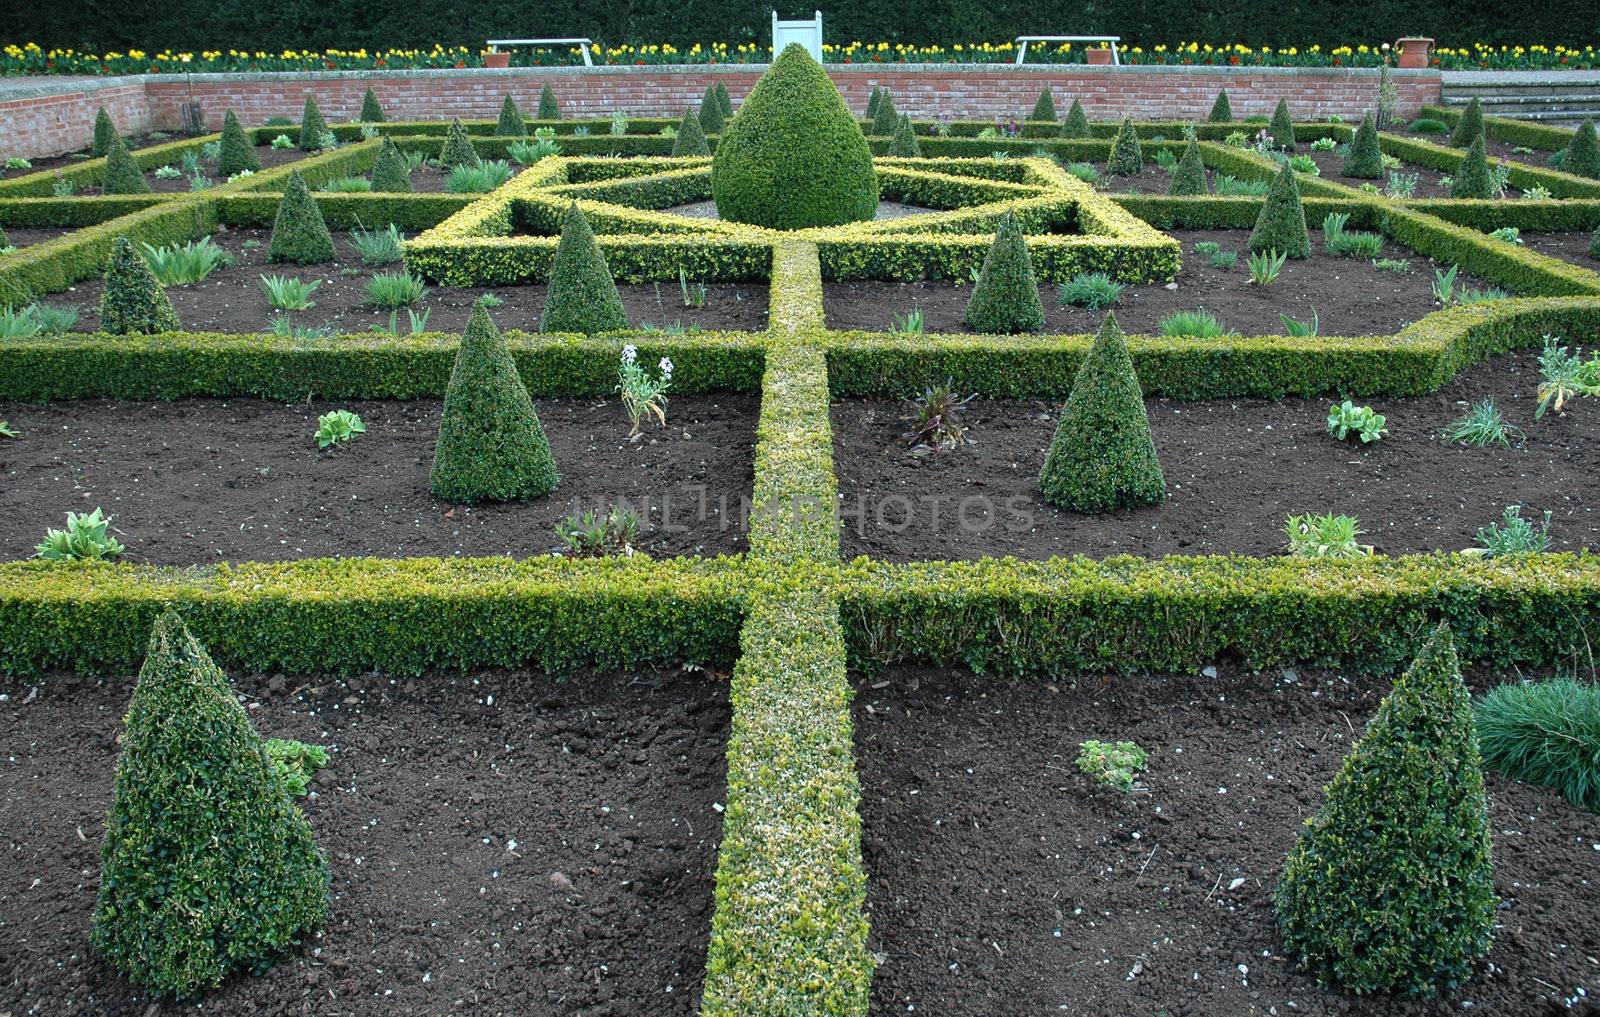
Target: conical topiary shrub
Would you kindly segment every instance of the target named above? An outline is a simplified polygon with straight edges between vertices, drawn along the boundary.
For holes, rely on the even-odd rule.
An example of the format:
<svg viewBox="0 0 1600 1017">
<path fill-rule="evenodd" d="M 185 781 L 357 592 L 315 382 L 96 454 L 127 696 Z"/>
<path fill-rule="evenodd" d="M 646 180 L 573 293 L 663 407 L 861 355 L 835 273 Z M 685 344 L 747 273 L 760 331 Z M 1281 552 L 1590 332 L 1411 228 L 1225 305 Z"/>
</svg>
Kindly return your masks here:
<svg viewBox="0 0 1600 1017">
<path fill-rule="evenodd" d="M 875 120 L 877 110 L 882 98 L 883 90 L 881 86 L 875 86 L 869 96 L 865 114 L 865 119 L 870 122 Z"/>
<path fill-rule="evenodd" d="M 363 123 L 381 123 L 386 121 L 386 115 L 373 90 L 369 86 L 364 93 L 360 119 Z"/>
<path fill-rule="evenodd" d="M 1292 151 L 1297 147 L 1294 127 L 1287 101 L 1281 99 L 1277 105 L 1270 122 L 1269 131 L 1274 147 L 1284 151 Z"/>
<path fill-rule="evenodd" d="M 327 919 L 329 871 L 305 818 L 286 793 L 283 782 L 226 677 L 170 609 L 157 618 L 128 709 L 101 853 L 100 883 L 91 932 L 92 948 L 134 982 L 162 994 L 189 996 L 221 984 L 231 973 L 260 973 Z"/>
<path fill-rule="evenodd" d="M 538 110 L 538 120 L 561 120 L 562 116 L 556 97 L 551 86 L 547 84 L 542 87 Z"/>
<path fill-rule="evenodd" d="M 878 205 L 878 185 L 867 140 L 825 71 L 797 44 L 790 44 L 763 75 L 719 139 L 713 160 L 712 187 L 717 210 L 723 219 L 780 229 L 798 229 L 872 219 Z"/>
<path fill-rule="evenodd" d="M 149 334 L 181 330 L 182 326 L 166 294 L 141 255 L 127 238 L 119 236 L 114 243 L 113 253 L 106 277 L 100 312 L 100 331 L 112 334 Z"/>
<path fill-rule="evenodd" d="M 1151 436 L 1142 394 L 1123 333 L 1109 312 L 1074 380 L 1039 479 L 1040 490 L 1048 503 L 1077 512 L 1098 513 L 1132 506 L 1162 503 L 1165 498 L 1165 479 Z"/>
<path fill-rule="evenodd" d="M 225 114 L 220 143 L 220 151 L 217 169 L 219 175 L 226 178 L 245 171 L 256 172 L 262 168 L 253 143 L 244 131 L 234 112 L 230 109 Z"/>
<path fill-rule="evenodd" d="M 1325 805 L 1306 825 L 1289 856 L 1274 897 L 1286 951 L 1321 983 L 1355 993 L 1432 994 L 1461 982 L 1490 947 L 1496 910 L 1486 796 L 1471 705 L 1448 626 L 1441 623 L 1385 699 L 1325 791 Z"/>
<path fill-rule="evenodd" d="M 1130 119 L 1125 119 L 1113 143 L 1108 160 L 1108 172 L 1120 176 L 1130 176 L 1138 174 L 1142 169 L 1143 163 L 1141 146 L 1136 132 Z"/>
<path fill-rule="evenodd" d="M 1375 180 L 1384 178 L 1384 170 L 1374 114 L 1369 111 L 1364 117 L 1351 143 L 1342 168 L 1343 176 Z"/>
<path fill-rule="evenodd" d="M 698 113 L 699 127 L 703 137 L 721 133 L 725 127 L 726 121 L 720 98 L 713 84 L 705 90 Z"/>
<path fill-rule="evenodd" d="M 323 146 L 323 137 L 329 129 L 317 103 L 313 97 L 308 96 L 305 102 L 298 143 L 298 149 L 309 152 L 320 150 Z"/>
<path fill-rule="evenodd" d="M 897 122 L 887 154 L 892 157 L 916 158 L 921 156 L 920 146 L 912 124 L 908 115 L 902 114 Z"/>
<path fill-rule="evenodd" d="M 409 170 L 406 162 L 389 136 L 385 135 L 380 143 L 380 151 L 372 173 L 371 182 L 371 190 L 375 192 L 390 193 L 410 193 L 412 189 Z"/>
<path fill-rule="evenodd" d="M 1092 134 L 1091 126 L 1080 101 L 1074 98 L 1058 136 L 1064 138 L 1089 138 Z"/>
<path fill-rule="evenodd" d="M 1230 101 L 1227 93 L 1224 88 L 1219 93 L 1209 113 L 1208 121 L 1215 123 L 1227 123 L 1233 120 Z"/>
<path fill-rule="evenodd" d="M 560 479 L 544 431 L 504 339 L 482 305 L 474 305 L 449 380 L 431 474 L 431 489 L 436 496 L 452 502 L 517 501 L 548 494 L 556 488 Z"/>
<path fill-rule="evenodd" d="M 1029 121 L 1036 121 L 1055 122 L 1057 118 L 1056 109 L 1051 91 L 1047 86 L 1040 93 L 1028 118 Z"/>
<path fill-rule="evenodd" d="M 1597 141 L 1596 129 L 1593 119 L 1586 119 L 1580 126 L 1567 148 L 1560 168 L 1564 172 L 1600 180 L 1600 145 Z"/>
<path fill-rule="evenodd" d="M 1486 200 L 1494 197 L 1495 189 L 1485 152 L 1484 139 L 1480 132 L 1472 141 L 1465 156 L 1457 166 L 1451 183 L 1450 194 L 1452 198 L 1481 199 Z"/>
<path fill-rule="evenodd" d="M 1208 193 L 1207 178 L 1196 140 L 1192 138 L 1187 143 L 1183 153 L 1174 171 L 1168 191 L 1169 195 L 1203 195 Z"/>
<path fill-rule="evenodd" d="M 566 215 L 547 287 L 546 301 L 540 326 L 542 331 L 593 333 L 628 329 L 629 322 L 607 264 L 595 241 L 590 225 L 574 201 Z"/>
<path fill-rule="evenodd" d="M 97 110 L 94 126 L 92 154 L 97 158 L 107 156 L 110 152 L 113 140 L 120 137 L 114 124 L 106 110 L 102 107 Z"/>
<path fill-rule="evenodd" d="M 332 261 L 335 255 L 332 239 L 319 206 L 298 171 L 292 171 L 278 208 L 269 244 L 268 261 L 310 264 Z"/>
<path fill-rule="evenodd" d="M 1292 259 L 1302 259 L 1310 256 L 1311 248 L 1303 207 L 1293 170 L 1285 163 L 1271 185 L 1250 237 L 1249 248 L 1252 252 L 1275 251 Z"/>
<path fill-rule="evenodd" d="M 895 107 L 891 94 L 888 89 L 884 88 L 881 93 L 877 107 L 874 113 L 870 133 L 875 136 L 891 136 L 899 115 Z"/>
<path fill-rule="evenodd" d="M 701 116 L 692 110 L 687 109 L 678 126 L 671 154 L 675 156 L 705 156 L 710 154 L 710 149 L 702 127 Z M 720 115 L 720 109 L 716 109 L 716 101 L 713 95 L 711 105 Z"/>
<path fill-rule="evenodd" d="M 1480 100 L 1474 96 L 1458 121 L 1450 136 L 1448 143 L 1451 148 L 1467 148 L 1475 138 L 1484 132 L 1484 127 Z"/>
<path fill-rule="evenodd" d="M 1031 261 L 1021 229 L 1013 214 L 1007 213 L 998 223 L 994 240 L 987 254 L 965 312 L 965 322 L 971 328 L 980 333 L 1005 334 L 1034 332 L 1043 326 L 1045 318 Z"/>
<path fill-rule="evenodd" d="M 720 103 L 725 121 L 733 116 L 734 112 L 731 96 L 724 83 L 719 80 L 715 85 L 718 99 Z"/>
<path fill-rule="evenodd" d="M 495 132 L 496 136 L 522 138 L 527 136 L 527 127 L 522 113 L 511 94 L 507 93 L 504 97 Z"/>
<path fill-rule="evenodd" d="M 447 171 L 460 166 L 475 167 L 481 165 L 481 159 L 459 118 L 453 118 L 445 141 L 441 149 L 440 166 Z"/>
<path fill-rule="evenodd" d="M 107 153 L 102 183 L 102 194 L 135 194 L 150 193 L 152 189 L 143 172 L 132 157 L 120 136 L 115 136 Z"/>
</svg>

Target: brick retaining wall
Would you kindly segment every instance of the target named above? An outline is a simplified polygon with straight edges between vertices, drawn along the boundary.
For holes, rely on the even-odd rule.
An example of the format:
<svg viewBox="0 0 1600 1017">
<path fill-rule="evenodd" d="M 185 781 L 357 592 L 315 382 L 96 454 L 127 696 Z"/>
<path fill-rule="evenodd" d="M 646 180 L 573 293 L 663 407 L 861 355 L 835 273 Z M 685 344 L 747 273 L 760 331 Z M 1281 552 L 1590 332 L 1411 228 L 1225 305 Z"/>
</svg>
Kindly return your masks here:
<svg viewBox="0 0 1600 1017">
<path fill-rule="evenodd" d="M 358 115 L 364 90 L 373 88 L 391 119 L 435 120 L 451 116 L 492 120 L 508 90 L 530 115 L 545 84 L 552 84 L 566 117 L 605 116 L 618 108 L 640 116 L 675 116 L 698 101 L 708 84 L 721 79 L 738 103 L 764 70 L 758 66 L 622 67 L 198 74 L 189 79 L 164 76 L 0 81 L 0 155 L 47 156 L 84 147 L 90 139 L 94 109 L 104 103 L 124 131 L 177 128 L 190 98 L 201 103 L 208 123 L 217 128 L 226 109 L 234 108 L 248 126 L 276 115 L 298 119 L 306 96 L 313 94 L 330 122 L 350 121 Z M 1377 71 L 1321 68 L 1093 67 L 1082 65 L 962 65 L 830 66 L 828 71 L 853 108 L 863 111 L 870 91 L 880 84 L 893 91 L 897 109 L 917 117 L 981 119 L 1025 116 L 1042 87 L 1050 87 L 1063 111 L 1072 96 L 1081 98 L 1091 119 L 1193 119 L 1205 116 L 1219 89 L 1227 88 L 1236 118 L 1270 113 L 1280 99 L 1287 99 L 1297 120 L 1337 114 L 1354 119 L 1376 102 Z M 1394 71 L 1401 116 L 1439 100 L 1441 76 L 1438 71 Z"/>
</svg>

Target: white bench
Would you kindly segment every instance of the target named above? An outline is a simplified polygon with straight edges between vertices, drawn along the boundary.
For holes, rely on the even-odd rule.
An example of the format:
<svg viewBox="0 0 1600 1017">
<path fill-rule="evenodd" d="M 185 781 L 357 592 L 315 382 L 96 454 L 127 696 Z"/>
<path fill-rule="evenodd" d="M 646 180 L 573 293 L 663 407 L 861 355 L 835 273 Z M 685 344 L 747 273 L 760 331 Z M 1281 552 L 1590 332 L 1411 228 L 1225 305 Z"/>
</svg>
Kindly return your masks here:
<svg viewBox="0 0 1600 1017">
<path fill-rule="evenodd" d="M 1121 65 L 1116 46 L 1116 43 L 1121 41 L 1119 36 L 1099 35 L 1088 35 L 1086 36 L 1020 36 L 1016 38 L 1018 49 L 1015 62 L 1018 66 L 1023 64 L 1029 42 L 1109 42 L 1112 61 L 1112 65 Z"/>
<path fill-rule="evenodd" d="M 591 58 L 590 48 L 593 44 L 592 40 L 585 38 L 546 38 L 542 39 L 514 39 L 486 40 L 491 53 L 498 52 L 500 46 L 528 46 L 575 45 L 580 46 L 585 66 L 593 66 Z"/>
</svg>

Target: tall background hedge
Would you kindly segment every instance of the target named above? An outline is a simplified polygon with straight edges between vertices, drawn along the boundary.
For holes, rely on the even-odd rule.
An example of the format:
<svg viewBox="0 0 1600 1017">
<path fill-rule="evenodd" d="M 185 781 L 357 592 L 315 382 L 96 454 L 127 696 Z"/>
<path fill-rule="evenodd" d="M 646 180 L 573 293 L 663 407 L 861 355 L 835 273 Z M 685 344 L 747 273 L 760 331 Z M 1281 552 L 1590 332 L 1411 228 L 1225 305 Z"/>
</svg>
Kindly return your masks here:
<svg viewBox="0 0 1600 1017">
<path fill-rule="evenodd" d="M 433 44 L 481 46 L 486 37 L 590 37 L 610 44 L 663 41 L 680 47 L 713 41 L 770 43 L 771 3 L 752 0 L 641 0 L 615 5 L 554 0 L 535 5 L 507 0 L 466 0 L 445 6 L 390 0 L 329 0 L 311 5 L 298 0 L 66 0 L 57 4 L 11 4 L 0 42 L 22 42 L 92 51 L 240 49 L 280 52 L 284 49 L 425 48 Z M 856 40 L 932 44 L 1004 39 L 1066 30 L 1120 34 L 1126 46 L 1185 41 L 1281 46 L 1377 44 L 1407 35 L 1432 36 L 1443 45 L 1592 43 L 1596 24 L 1592 0 L 1554 0 L 1518 8 L 1516 18 L 1507 18 L 1503 6 L 1455 0 L 1415 0 L 1403 8 L 1329 0 L 1224 4 L 1173 4 L 1151 0 L 923 0 L 860 0 L 823 9 L 826 41 L 840 43 Z M 811 4 L 778 6 L 782 17 L 807 17 L 814 8 Z"/>
</svg>

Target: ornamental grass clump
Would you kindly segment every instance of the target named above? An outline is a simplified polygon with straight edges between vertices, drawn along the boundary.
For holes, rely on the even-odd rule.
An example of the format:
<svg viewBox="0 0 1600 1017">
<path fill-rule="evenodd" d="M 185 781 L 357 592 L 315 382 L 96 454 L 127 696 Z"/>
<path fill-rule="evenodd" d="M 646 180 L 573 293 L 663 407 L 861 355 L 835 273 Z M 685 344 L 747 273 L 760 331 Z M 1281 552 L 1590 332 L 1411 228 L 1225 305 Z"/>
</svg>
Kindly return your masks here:
<svg viewBox="0 0 1600 1017">
<path fill-rule="evenodd" d="M 102 107 L 97 110 L 94 127 L 92 153 L 94 157 L 104 157 L 108 155 L 111 149 L 113 140 L 121 138 L 106 110 Z"/>
<path fill-rule="evenodd" d="M 1480 100 L 1474 96 L 1458 121 L 1448 140 L 1449 146 L 1455 148 L 1468 148 L 1474 139 L 1485 133 Z"/>
<path fill-rule="evenodd" d="M 717 91 L 716 85 L 706 87 L 697 116 L 699 128 L 703 137 L 720 133 L 725 129 L 727 116 L 724 111 L 721 98 Z"/>
<path fill-rule="evenodd" d="M 1132 506 L 1158 504 L 1165 500 L 1165 481 L 1151 435 L 1140 385 L 1122 332 L 1112 313 L 1108 313 L 1088 354 L 1076 374 L 1038 482 L 1045 500 L 1059 507 L 1084 513 L 1099 513 Z"/>
<path fill-rule="evenodd" d="M 1600 142 L 1597 137 L 1595 125 L 1593 119 L 1586 119 L 1580 126 L 1565 152 L 1560 168 L 1565 172 L 1600 180 Z"/>
<path fill-rule="evenodd" d="M 1311 255 L 1311 246 L 1302 203 L 1294 171 L 1287 165 L 1283 165 L 1270 187 L 1251 234 L 1248 248 L 1254 252 L 1275 252 L 1292 259 L 1304 259 Z"/>
<path fill-rule="evenodd" d="M 702 117 L 693 110 L 686 110 L 679 123 L 671 152 L 672 156 L 706 156 L 710 154 L 710 149 L 705 135 L 702 129 Z"/>
<path fill-rule="evenodd" d="M 115 242 L 101 303 L 100 330 L 112 334 L 149 334 L 181 330 L 182 326 L 169 299 L 143 258 L 126 237 L 118 237 Z"/>
<path fill-rule="evenodd" d="M 1027 119 L 1032 122 L 1054 122 L 1058 119 L 1056 109 L 1051 91 L 1047 86 L 1040 93 L 1030 114 Z"/>
<path fill-rule="evenodd" d="M 495 132 L 495 136 L 522 138 L 527 137 L 527 127 L 522 113 L 511 94 L 507 93 L 504 97 L 501 110 L 497 122 Z"/>
<path fill-rule="evenodd" d="M 1540 681 L 1500 685 L 1479 699 L 1475 706 L 1475 724 L 1485 767 L 1516 781 L 1555 788 L 1575 807 L 1600 813 L 1600 683 L 1569 676 Z"/>
<path fill-rule="evenodd" d="M 551 121 L 563 119 L 556 96 L 552 87 L 547 84 L 542 87 L 538 108 L 538 119 Z"/>
<path fill-rule="evenodd" d="M 441 167 L 447 171 L 462 166 L 473 167 L 480 165 L 481 159 L 459 118 L 453 118 L 445 141 L 442 147 L 439 160 Z"/>
<path fill-rule="evenodd" d="M 1385 174 L 1374 115 L 1369 111 L 1364 117 L 1351 143 L 1342 168 L 1343 175 L 1361 179 L 1377 180 L 1383 179 Z"/>
<path fill-rule="evenodd" d="M 386 115 L 373 90 L 369 86 L 364 93 L 360 119 L 364 123 L 381 123 L 386 121 Z"/>
<path fill-rule="evenodd" d="M 1289 955 L 1322 984 L 1358 994 L 1386 992 L 1427 996 L 1462 982 L 1491 945 L 1496 909 L 1486 797 L 1473 715 L 1448 624 L 1441 623 L 1388 695 L 1326 789 L 1323 809 L 1306 823 L 1298 844 L 1290 853 L 1274 896 L 1284 945 Z"/>
<path fill-rule="evenodd" d="M 547 286 L 547 296 L 540 327 L 543 332 L 595 333 L 628 329 L 629 321 L 604 257 L 597 245 L 587 219 L 574 201 L 566 215 Z"/>
<path fill-rule="evenodd" d="M 1449 192 L 1452 198 L 1489 199 L 1495 196 L 1496 190 L 1491 171 L 1487 161 L 1483 137 L 1481 133 L 1471 141 L 1466 155 L 1456 169 Z"/>
<path fill-rule="evenodd" d="M 1295 131 L 1287 102 L 1281 99 L 1276 107 L 1268 128 L 1274 147 L 1284 151 L 1293 151 L 1296 147 Z"/>
<path fill-rule="evenodd" d="M 894 130 L 887 154 L 892 157 L 916 158 L 921 156 L 921 149 L 909 116 L 901 113 Z"/>
<path fill-rule="evenodd" d="M 1224 88 L 1219 93 L 1209 113 L 1208 121 L 1214 123 L 1227 123 L 1233 120 L 1230 101 L 1227 93 Z"/>
<path fill-rule="evenodd" d="M 375 192 L 390 193 L 410 193 L 412 189 L 409 166 L 389 136 L 385 135 L 380 143 L 379 154 L 372 173 L 371 182 L 371 190 Z"/>
<path fill-rule="evenodd" d="M 1168 191 L 1169 195 L 1204 195 L 1208 193 L 1207 178 L 1196 140 L 1189 139 L 1173 173 Z"/>
<path fill-rule="evenodd" d="M 1080 101 L 1075 97 L 1064 120 L 1059 134 L 1060 138 L 1089 138 L 1092 133 L 1090 124 Z"/>
<path fill-rule="evenodd" d="M 94 951 L 134 982 L 162 995 L 189 996 L 217 986 L 233 973 L 262 973 L 327 919 L 329 870 L 304 816 L 293 802 L 227 678 L 173 611 L 158 616 L 127 712 L 101 854 L 100 881 L 90 938 Z"/>
<path fill-rule="evenodd" d="M 1025 239 L 1014 215 L 1008 212 L 1000 221 L 965 311 L 965 323 L 979 333 L 1004 334 L 1035 332 L 1044 325 L 1045 316 Z"/>
<path fill-rule="evenodd" d="M 1137 175 L 1141 170 L 1143 165 L 1142 152 L 1137 134 L 1130 119 L 1125 119 L 1113 143 L 1108 160 L 1108 170 L 1112 175 L 1123 176 Z"/>
<path fill-rule="evenodd" d="M 483 306 L 474 306 L 460 345 L 448 386 L 431 475 L 431 489 L 436 496 L 449 501 L 466 503 L 518 501 L 546 494 L 558 487 L 559 477 L 545 433 L 503 337 Z"/>
<path fill-rule="evenodd" d="M 113 136 L 107 156 L 102 183 L 102 194 L 135 194 L 150 193 L 152 189 L 143 172 L 132 157 L 120 136 Z"/>
<path fill-rule="evenodd" d="M 330 130 L 314 98 L 308 96 L 304 104 L 302 120 L 297 146 L 300 150 L 310 152 L 319 151 L 323 146 L 324 136 Z"/>
<path fill-rule="evenodd" d="M 333 241 L 317 203 L 298 171 L 292 171 L 278 208 L 269 244 L 268 261 L 310 264 L 332 261 L 335 256 Z"/>
<path fill-rule="evenodd" d="M 225 112 L 217 168 L 218 175 L 227 178 L 246 171 L 259 172 L 262 167 L 256 154 L 254 145 L 244 131 L 235 113 L 231 109 Z"/>
</svg>

